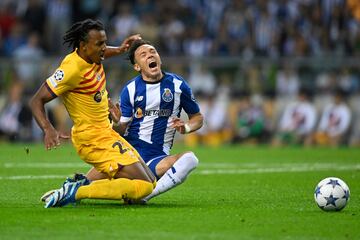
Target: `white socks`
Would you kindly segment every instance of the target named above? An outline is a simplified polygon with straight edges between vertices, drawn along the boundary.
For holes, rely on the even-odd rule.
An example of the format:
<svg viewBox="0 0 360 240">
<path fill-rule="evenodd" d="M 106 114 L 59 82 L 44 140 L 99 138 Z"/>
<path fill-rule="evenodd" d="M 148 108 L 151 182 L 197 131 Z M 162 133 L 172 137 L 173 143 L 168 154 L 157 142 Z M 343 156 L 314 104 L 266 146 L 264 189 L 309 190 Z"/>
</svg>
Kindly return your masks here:
<svg viewBox="0 0 360 240">
<path fill-rule="evenodd" d="M 144 198 L 143 201 L 147 201 L 154 197 L 171 189 L 185 181 L 186 178 L 193 169 L 195 169 L 198 164 L 198 160 L 196 156 L 192 152 L 188 152 L 181 156 L 174 164 L 157 182 L 157 184 L 155 188 L 152 193 Z"/>
</svg>

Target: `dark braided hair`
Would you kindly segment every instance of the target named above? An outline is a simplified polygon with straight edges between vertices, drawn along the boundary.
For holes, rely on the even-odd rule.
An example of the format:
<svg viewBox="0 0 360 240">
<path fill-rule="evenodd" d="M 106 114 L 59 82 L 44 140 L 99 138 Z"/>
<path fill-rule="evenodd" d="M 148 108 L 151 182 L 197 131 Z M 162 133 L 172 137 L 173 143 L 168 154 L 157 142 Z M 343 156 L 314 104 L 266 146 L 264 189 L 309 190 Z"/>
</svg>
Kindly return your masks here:
<svg viewBox="0 0 360 240">
<path fill-rule="evenodd" d="M 63 38 L 64 42 L 62 43 L 64 44 L 68 43 L 68 47 L 72 46 L 73 50 L 80 47 L 80 42 L 83 41 L 87 42 L 88 40 L 88 35 L 89 31 L 94 29 L 99 31 L 104 30 L 104 28 L 103 24 L 99 21 L 98 20 L 86 19 L 86 20 L 74 23 L 71 27 L 65 34 Z"/>
</svg>

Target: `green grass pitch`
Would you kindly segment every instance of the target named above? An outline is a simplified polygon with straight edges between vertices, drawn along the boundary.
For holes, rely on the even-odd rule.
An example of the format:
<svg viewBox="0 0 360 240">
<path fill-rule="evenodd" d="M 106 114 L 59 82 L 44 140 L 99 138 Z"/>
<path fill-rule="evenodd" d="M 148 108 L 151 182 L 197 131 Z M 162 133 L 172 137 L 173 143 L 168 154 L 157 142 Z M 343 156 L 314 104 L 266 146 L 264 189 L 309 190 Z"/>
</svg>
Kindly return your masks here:
<svg viewBox="0 0 360 240">
<path fill-rule="evenodd" d="M 277 148 L 263 147 L 226 146 L 219 148 L 210 148 L 200 147 L 193 150 L 200 159 L 200 165 L 191 175 L 184 184 L 154 199 L 144 206 L 126 205 L 116 201 L 96 200 L 83 200 L 79 205 L 60 208 L 45 209 L 38 199 L 47 190 L 60 187 L 66 177 L 77 171 L 85 172 L 90 168 L 79 159 L 71 145 L 63 145 L 55 150 L 45 151 L 42 145 L 16 145 L 0 144 L 0 239 L 158 239 L 323 239 L 360 239 L 360 149 L 349 148 L 329 149 Z M 341 177 L 349 186 L 351 191 L 350 201 L 344 210 L 339 212 L 324 212 L 317 207 L 313 198 L 313 192 L 316 185 L 320 180 L 329 176 Z M 178 146 L 172 153 L 186 150 Z"/>
</svg>

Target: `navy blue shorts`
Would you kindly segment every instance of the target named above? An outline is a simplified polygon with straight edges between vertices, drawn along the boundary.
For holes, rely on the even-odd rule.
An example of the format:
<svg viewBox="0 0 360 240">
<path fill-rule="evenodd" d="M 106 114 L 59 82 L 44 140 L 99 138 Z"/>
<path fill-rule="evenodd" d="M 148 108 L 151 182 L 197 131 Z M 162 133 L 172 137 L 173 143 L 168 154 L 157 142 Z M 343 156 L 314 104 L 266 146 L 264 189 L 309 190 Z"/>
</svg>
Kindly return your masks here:
<svg viewBox="0 0 360 240">
<path fill-rule="evenodd" d="M 146 163 L 147 165 L 153 173 L 158 181 L 159 177 L 156 173 L 156 167 L 159 162 L 166 157 L 168 156 L 166 155 L 163 155 L 156 157 L 152 159 Z"/>
</svg>

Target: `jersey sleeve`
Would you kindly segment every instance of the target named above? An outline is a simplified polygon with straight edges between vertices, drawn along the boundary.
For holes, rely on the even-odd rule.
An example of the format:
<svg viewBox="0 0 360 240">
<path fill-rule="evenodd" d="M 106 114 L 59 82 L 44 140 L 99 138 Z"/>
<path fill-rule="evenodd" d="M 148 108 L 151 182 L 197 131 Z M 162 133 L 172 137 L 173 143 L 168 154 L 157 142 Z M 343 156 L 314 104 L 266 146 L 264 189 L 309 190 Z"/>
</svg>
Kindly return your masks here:
<svg viewBox="0 0 360 240">
<path fill-rule="evenodd" d="M 72 79 L 74 78 L 74 71 L 70 69 L 67 69 L 66 66 L 61 65 L 46 81 L 48 87 L 51 91 L 51 92 L 57 96 L 59 96 L 68 91 L 74 88 L 74 83 Z"/>
<path fill-rule="evenodd" d="M 190 87 L 189 86 L 184 80 L 183 82 L 180 87 L 180 88 L 182 92 L 180 98 L 181 106 L 187 114 L 195 114 L 200 112 L 200 109 L 198 103 L 197 103 L 195 98 Z"/>
<path fill-rule="evenodd" d="M 120 94 L 119 101 L 122 115 L 120 119 L 120 122 L 128 122 L 132 119 L 133 113 L 133 107 L 131 103 L 130 98 L 129 92 L 127 87 L 125 87 L 121 92 Z"/>
</svg>

